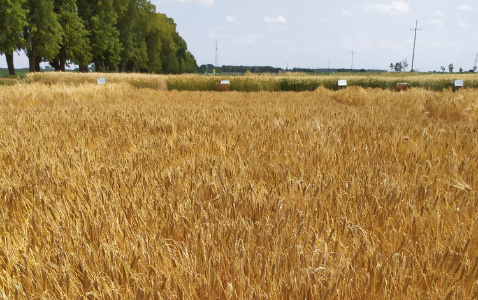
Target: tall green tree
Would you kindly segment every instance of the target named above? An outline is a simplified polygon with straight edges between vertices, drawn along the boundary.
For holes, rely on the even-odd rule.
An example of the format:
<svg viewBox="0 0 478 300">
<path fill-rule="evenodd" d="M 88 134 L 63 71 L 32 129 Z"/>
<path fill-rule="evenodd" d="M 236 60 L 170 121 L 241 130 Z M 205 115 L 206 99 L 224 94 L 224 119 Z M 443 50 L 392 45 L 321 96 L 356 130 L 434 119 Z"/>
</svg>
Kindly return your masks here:
<svg viewBox="0 0 478 300">
<path fill-rule="evenodd" d="M 176 54 L 178 47 L 175 42 L 174 38 L 174 34 L 176 29 L 176 25 L 173 19 L 169 18 L 164 14 L 158 13 L 156 16 L 156 25 L 158 29 L 161 42 L 161 49 L 160 54 L 162 69 L 163 73 L 175 74 L 179 73 L 179 64 L 177 59 Z"/>
<path fill-rule="evenodd" d="M 80 65 L 80 71 L 86 71 L 89 63 L 94 62 L 96 71 L 127 71 L 165 73 L 195 72 L 197 66 L 195 58 L 187 49 L 187 44 L 177 32 L 175 21 L 163 14 L 156 13 L 156 7 L 148 0 L 0 0 L 9 3 L 8 1 L 24 1 L 23 10 L 29 9 L 26 15 L 26 21 L 23 25 L 24 48 L 29 58 L 31 71 L 39 71 L 39 62 L 47 60 L 57 70 L 65 70 L 66 64 L 70 62 Z"/>
<path fill-rule="evenodd" d="M 84 22 L 85 26 L 89 33 L 89 37 L 91 48 L 92 60 L 95 64 L 96 71 L 102 71 L 109 70 L 110 72 L 115 71 L 117 66 L 121 61 L 120 55 L 122 48 L 119 38 L 120 34 L 116 27 L 117 19 L 117 13 L 116 13 L 113 0 L 100 0 L 96 1 L 90 0 L 77 0 L 78 10 L 78 14 Z"/>
<path fill-rule="evenodd" d="M 27 0 L 25 3 L 25 9 L 28 9 L 27 20 L 28 24 L 24 27 L 25 49 L 29 60 L 30 72 L 40 71 L 40 63 L 43 59 L 52 60 L 58 55 L 61 45 L 64 33 L 59 21 L 59 15 L 54 12 L 54 4 L 53 0 Z"/>
<path fill-rule="evenodd" d="M 151 29 L 145 39 L 147 49 L 148 61 L 145 72 L 154 73 L 162 73 L 161 48 L 162 50 L 161 31 L 159 25 L 159 18 L 155 13 L 151 17 L 150 21 L 152 25 Z"/>
<path fill-rule="evenodd" d="M 62 27 L 64 34 L 60 49 L 58 55 L 49 63 L 58 71 L 65 71 L 65 67 L 68 61 L 80 65 L 86 65 L 92 60 L 91 48 L 88 36 L 89 34 L 85 27 L 82 19 L 78 16 L 76 0 L 54 0 L 55 7 L 55 11 L 59 16 L 59 21 Z"/>
<path fill-rule="evenodd" d="M 197 65 L 196 61 L 194 57 L 187 49 L 187 44 L 185 40 L 175 31 L 174 35 L 176 44 L 178 47 L 178 51 L 177 49 L 176 55 L 179 65 L 179 72 L 182 73 L 193 73 L 197 72 Z"/>
<path fill-rule="evenodd" d="M 449 64 L 448 68 L 450 73 L 453 73 L 454 66 L 452 62 L 451 64 Z"/>
<path fill-rule="evenodd" d="M 148 48 L 146 39 L 153 26 L 151 19 L 154 14 L 156 9 L 155 6 L 146 0 L 117 0 L 123 2 L 128 1 L 125 6 L 117 10 L 118 14 L 118 18 L 117 27 L 120 33 L 120 40 L 122 47 L 120 69 L 128 72 L 137 71 L 145 71 L 149 60 L 148 55 Z"/>
<path fill-rule="evenodd" d="M 24 41 L 22 34 L 24 26 L 26 26 L 26 17 L 27 11 L 22 5 L 25 0 L 0 0 L 0 53 L 5 53 L 8 69 L 10 75 L 15 75 L 15 72 L 13 56 L 13 51 L 20 49 Z"/>
<path fill-rule="evenodd" d="M 196 73 L 198 68 L 197 63 L 195 58 L 190 51 L 186 51 L 185 56 L 181 63 L 181 73 Z"/>
<path fill-rule="evenodd" d="M 193 55 L 187 51 L 187 44 L 178 33 L 176 29 L 176 25 L 173 19 L 163 14 L 159 13 L 157 15 L 157 23 L 161 40 L 161 52 L 160 50 L 162 69 L 162 73 L 176 74 L 186 72 L 197 72 L 197 65 Z M 194 71 L 192 70 L 194 65 Z"/>
</svg>

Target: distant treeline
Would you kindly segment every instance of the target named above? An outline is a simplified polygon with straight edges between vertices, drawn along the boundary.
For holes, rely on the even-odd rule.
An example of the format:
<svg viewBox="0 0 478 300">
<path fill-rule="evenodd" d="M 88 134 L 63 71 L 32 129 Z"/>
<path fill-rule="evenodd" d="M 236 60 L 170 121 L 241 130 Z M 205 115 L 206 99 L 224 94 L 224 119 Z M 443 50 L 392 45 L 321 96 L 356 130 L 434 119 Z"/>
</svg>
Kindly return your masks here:
<svg viewBox="0 0 478 300">
<path fill-rule="evenodd" d="M 380 73 L 385 72 L 385 70 L 367 69 L 352 69 L 338 68 L 340 69 L 335 68 L 331 69 L 332 68 L 318 68 L 314 69 L 310 68 L 293 68 L 291 72 L 310 73 L 343 73 L 347 72 L 356 73 Z"/>
<path fill-rule="evenodd" d="M 198 73 L 212 73 L 214 69 L 215 73 L 244 73 L 248 72 L 255 73 L 278 73 L 283 70 L 280 68 L 276 68 L 269 66 L 228 66 L 224 65 L 221 67 L 216 67 L 211 64 L 206 65 L 201 65 L 198 69 Z"/>
<path fill-rule="evenodd" d="M 221 73 L 244 73 L 248 72 L 253 73 L 274 73 L 289 72 L 312 73 L 326 73 L 349 72 L 378 72 L 376 73 L 384 72 L 384 70 L 374 70 L 356 69 L 352 70 L 348 69 L 323 69 L 299 68 L 285 69 L 268 66 L 228 66 L 224 65 L 220 67 L 216 67 L 210 63 L 206 65 L 202 65 L 198 67 L 198 73 L 214 73 L 212 72 Z"/>
<path fill-rule="evenodd" d="M 72 63 L 80 66 L 80 71 L 87 72 L 89 64 L 94 63 L 95 71 L 106 71 L 162 73 L 174 74 L 197 71 L 197 64 L 195 58 L 187 49 L 187 44 L 177 32 L 174 20 L 161 13 L 156 13 L 156 7 L 148 0 L 4 0 L 0 0 L 0 53 L 5 53 L 10 74 L 14 75 L 13 51 L 24 49 L 29 59 L 29 68 L 31 72 L 40 71 L 40 62 L 48 62 L 55 70 L 64 71 L 67 64 Z"/>
</svg>

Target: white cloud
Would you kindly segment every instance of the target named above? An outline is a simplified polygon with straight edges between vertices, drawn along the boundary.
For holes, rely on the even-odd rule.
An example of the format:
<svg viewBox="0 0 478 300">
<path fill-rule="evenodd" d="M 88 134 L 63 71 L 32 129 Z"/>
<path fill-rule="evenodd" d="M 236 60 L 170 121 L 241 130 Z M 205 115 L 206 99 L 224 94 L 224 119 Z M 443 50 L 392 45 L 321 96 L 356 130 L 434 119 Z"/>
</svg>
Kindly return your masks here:
<svg viewBox="0 0 478 300">
<path fill-rule="evenodd" d="M 466 22 L 460 19 L 458 19 L 458 22 L 457 20 L 459 26 L 463 27 L 467 27 L 468 25 Z"/>
<path fill-rule="evenodd" d="M 343 10 L 342 13 L 343 15 L 348 16 L 353 16 L 353 13 L 351 11 L 347 10 Z"/>
<path fill-rule="evenodd" d="M 470 6 L 468 5 L 461 5 L 458 9 L 460 10 L 467 11 L 471 10 Z"/>
<path fill-rule="evenodd" d="M 235 22 L 235 18 L 232 16 L 226 16 L 226 21 L 230 23 Z"/>
<path fill-rule="evenodd" d="M 406 13 L 410 10 L 410 6 L 406 3 L 402 1 L 394 1 L 390 4 L 383 4 L 379 3 L 375 4 L 367 4 L 364 6 L 364 10 L 367 11 L 376 11 L 380 13 L 395 15 Z"/>
<path fill-rule="evenodd" d="M 282 16 L 274 17 L 276 18 L 268 17 L 266 16 L 264 19 L 266 23 L 275 24 L 285 24 L 287 23 L 285 18 Z"/>
<path fill-rule="evenodd" d="M 263 40 L 265 37 L 262 35 L 247 35 L 245 37 L 231 41 L 232 44 L 249 45 L 254 45 L 258 43 L 258 40 Z"/>
<path fill-rule="evenodd" d="M 437 11 L 435 14 L 435 16 L 437 16 L 441 17 L 445 15 L 442 11 Z"/>
<path fill-rule="evenodd" d="M 434 26 L 438 26 L 440 27 L 444 25 L 443 20 L 439 19 L 433 19 L 429 21 L 430 24 Z"/>
<path fill-rule="evenodd" d="M 231 35 L 227 33 L 215 33 L 211 32 L 207 34 L 209 35 L 208 36 L 212 39 L 225 39 L 230 37 Z"/>
<path fill-rule="evenodd" d="M 171 0 L 169 1 L 182 2 L 196 3 L 198 4 L 205 5 L 209 6 L 213 4 L 215 0 Z"/>
<path fill-rule="evenodd" d="M 282 39 L 283 40 L 279 40 L 273 41 L 270 43 L 275 46 L 279 46 L 281 47 L 291 44 L 287 41 Z"/>
</svg>

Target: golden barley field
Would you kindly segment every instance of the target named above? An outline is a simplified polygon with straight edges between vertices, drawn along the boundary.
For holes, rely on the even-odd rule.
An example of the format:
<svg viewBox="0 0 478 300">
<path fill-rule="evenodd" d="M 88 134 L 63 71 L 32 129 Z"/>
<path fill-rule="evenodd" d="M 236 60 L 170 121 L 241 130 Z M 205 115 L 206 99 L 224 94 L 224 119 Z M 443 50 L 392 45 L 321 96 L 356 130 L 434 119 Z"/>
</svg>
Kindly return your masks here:
<svg viewBox="0 0 478 300">
<path fill-rule="evenodd" d="M 106 84 L 24 83 L 0 88 L 0 299 L 15 299 L 478 299 L 478 293 L 478 124 L 477 89 L 437 92 L 415 89 L 399 92 L 353 87 L 333 92 L 322 88 L 312 92 L 261 92 L 247 93 L 185 92 L 143 89 L 119 81 Z"/>
</svg>

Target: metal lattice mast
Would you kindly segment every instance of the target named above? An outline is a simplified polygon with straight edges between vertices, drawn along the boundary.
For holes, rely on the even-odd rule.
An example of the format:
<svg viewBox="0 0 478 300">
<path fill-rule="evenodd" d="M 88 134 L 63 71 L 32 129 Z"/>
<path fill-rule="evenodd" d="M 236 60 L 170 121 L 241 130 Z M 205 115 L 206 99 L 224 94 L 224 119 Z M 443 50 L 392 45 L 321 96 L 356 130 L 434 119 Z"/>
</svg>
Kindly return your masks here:
<svg viewBox="0 0 478 300">
<path fill-rule="evenodd" d="M 420 29 L 417 27 L 418 23 L 418 21 L 416 21 L 416 25 L 414 29 L 410 29 L 411 31 L 415 31 L 414 44 L 413 48 L 412 61 L 411 72 L 415 71 L 414 70 L 414 61 L 415 51 L 416 43 L 417 31 L 421 30 L 421 27 Z"/>
</svg>

